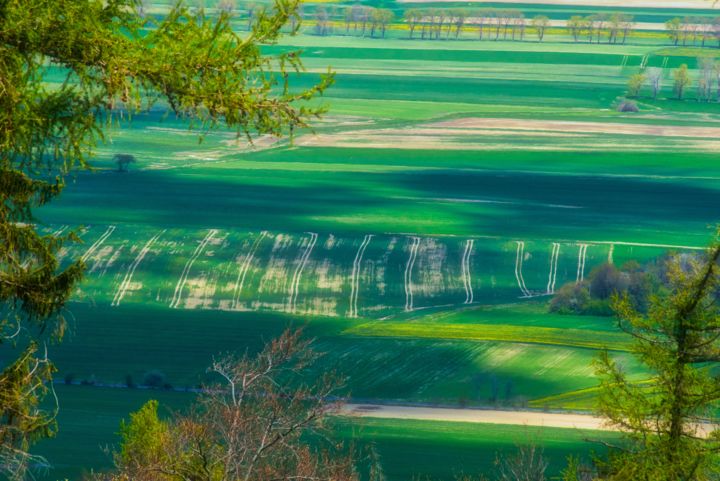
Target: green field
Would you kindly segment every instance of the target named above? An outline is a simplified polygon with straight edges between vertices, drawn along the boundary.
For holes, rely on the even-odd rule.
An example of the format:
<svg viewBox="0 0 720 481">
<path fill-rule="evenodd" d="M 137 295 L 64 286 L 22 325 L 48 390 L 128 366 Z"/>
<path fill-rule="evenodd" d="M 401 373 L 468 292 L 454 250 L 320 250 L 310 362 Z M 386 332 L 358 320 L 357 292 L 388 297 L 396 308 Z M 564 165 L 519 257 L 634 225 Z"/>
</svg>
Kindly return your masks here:
<svg viewBox="0 0 720 481">
<path fill-rule="evenodd" d="M 585 278 L 603 262 L 650 261 L 670 251 L 692 251 L 707 245 L 719 207 L 720 104 L 672 99 L 672 69 L 685 62 L 696 76 L 696 51 L 671 48 L 663 37 L 638 39 L 625 45 L 577 45 L 552 36 L 547 42 L 407 41 L 398 30 L 386 39 L 311 35 L 310 30 L 266 49 L 270 53 L 302 47 L 308 70 L 294 79 L 297 87 L 310 86 L 329 64 L 337 72 L 336 83 L 320 101 L 330 110 L 310 131 L 299 132 L 292 141 L 260 138 L 253 147 L 224 130 L 209 133 L 201 143 L 184 122 L 168 116 L 160 106 L 113 131 L 112 141 L 100 147 L 92 172 L 77 173 L 60 199 L 37 213 L 47 234 L 76 231 L 83 241 L 63 250 L 63 262 L 85 255 L 88 274 L 68 307 L 70 329 L 64 341 L 49 348 L 58 366 L 59 436 L 39 447 L 53 465 L 45 479 L 78 479 L 83 470 L 106 467 L 110 461 L 99 448 L 116 442 L 118 421 L 151 397 L 174 410 L 186 406 L 192 396 L 184 391 L 207 380 L 205 370 L 214 355 L 229 351 L 253 351 L 288 326 L 304 326 L 324 355 L 316 370 L 337 369 L 349 378 L 346 394 L 357 401 L 512 408 L 592 409 L 595 396 L 592 362 L 600 349 L 608 348 L 638 382 L 648 376 L 628 352 L 628 340 L 608 317 L 549 315 L 546 303 L 563 284 Z M 497 453 L 538 434 L 557 474 L 567 454 L 591 452 L 583 433 L 552 429 L 537 434 L 522 427 L 366 419 L 336 421 L 338 434 L 377 444 L 390 480 L 401 481 L 416 475 L 451 480 L 457 473 L 490 470 Z M 660 97 L 652 101 L 644 90 L 637 114 L 619 113 L 612 107 L 642 63 L 666 67 Z M 149 371 L 161 371 L 175 392 L 122 388 L 128 375 L 138 384 Z M 522 7 L 560 19 L 588 9 L 535 5 Z M 131 153 L 139 159 L 129 173 L 116 173 L 110 160 L 115 153 Z M 638 21 L 656 22 L 688 13 L 637 10 Z M 410 5 L 390 3 L 398 12 Z"/>
</svg>

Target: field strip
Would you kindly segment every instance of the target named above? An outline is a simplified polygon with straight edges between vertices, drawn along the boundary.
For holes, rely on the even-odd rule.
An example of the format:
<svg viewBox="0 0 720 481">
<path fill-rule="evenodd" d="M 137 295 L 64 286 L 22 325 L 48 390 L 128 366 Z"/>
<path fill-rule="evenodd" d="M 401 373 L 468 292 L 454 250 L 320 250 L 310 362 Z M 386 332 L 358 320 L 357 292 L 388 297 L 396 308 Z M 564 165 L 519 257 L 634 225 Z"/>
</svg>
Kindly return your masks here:
<svg viewBox="0 0 720 481">
<path fill-rule="evenodd" d="M 340 407 L 339 415 L 350 417 L 436 421 L 528 426 L 537 427 L 613 431 L 618 431 L 615 427 L 607 425 L 604 419 L 590 414 L 530 411 L 509 411 L 486 409 L 430 407 L 374 404 L 347 404 Z M 700 423 L 695 426 L 699 436 L 706 437 L 718 427 L 710 423 Z"/>
<path fill-rule="evenodd" d="M 582 282 L 584 279 L 587 252 L 588 244 L 580 243 L 578 250 L 578 259 L 576 279 L 576 283 Z"/>
<path fill-rule="evenodd" d="M 362 259 L 365 251 L 371 240 L 374 235 L 368 234 L 364 238 L 358 250 L 354 259 L 351 277 L 351 284 L 350 307 L 349 317 L 354 318 L 358 317 L 358 306 L 359 284 L 359 278 L 360 276 Z"/>
<path fill-rule="evenodd" d="M 126 293 L 136 269 L 146 255 L 150 248 L 159 237 L 167 231 L 163 230 L 149 240 L 147 242 L 136 257 L 126 273 L 125 276 L 118 289 L 110 306 L 118 306 Z"/>
<path fill-rule="evenodd" d="M 474 242 L 473 238 L 466 241 L 465 249 L 462 260 L 462 268 L 463 280 L 466 293 L 466 298 L 464 304 L 472 304 L 474 298 L 474 294 L 471 281 L 470 264 L 470 257 L 472 253 Z"/>
<path fill-rule="evenodd" d="M 678 137 L 709 138 L 714 139 L 720 137 L 720 127 L 679 126 L 646 124 L 637 124 L 610 122 L 598 122 L 522 119 L 469 117 L 426 124 L 426 127 L 458 128 L 475 129 L 481 128 L 492 129 L 509 129 L 523 131 L 543 131 L 563 133 L 584 133 L 622 135 L 635 135 L 657 137 Z"/>
<path fill-rule="evenodd" d="M 626 334 L 619 332 L 598 331 L 586 329 L 563 328 L 519 325 L 474 323 L 470 324 L 413 321 L 373 321 L 350 327 L 341 333 L 347 335 L 366 337 L 444 339 L 490 342 L 505 342 L 594 349 L 607 349 L 615 351 L 627 351 L 630 339 Z"/>
<path fill-rule="evenodd" d="M 191 268 L 196 259 L 199 257 L 206 246 L 218 231 L 214 229 L 210 229 L 208 233 L 194 251 L 190 259 L 186 262 L 185 266 L 177 283 L 175 289 L 170 305 L 172 309 L 178 307 L 182 296 L 182 291 L 184 287 Z"/>
<path fill-rule="evenodd" d="M 707 250 L 707 247 L 693 246 L 679 245 L 665 244 L 643 243 L 634 242 L 616 241 L 590 241 L 594 244 L 617 245 L 627 246 L 634 247 L 653 247 L 671 249 L 701 250 Z"/>
<path fill-rule="evenodd" d="M 556 242 L 553 242 L 553 248 L 551 253 L 549 274 L 547 287 L 546 290 L 546 294 L 554 294 L 555 290 L 557 271 L 560 249 L 560 244 Z"/>
<path fill-rule="evenodd" d="M 232 309 L 236 309 L 239 302 L 239 298 L 245 282 L 246 276 L 257 249 L 260 243 L 266 235 L 268 231 L 262 231 L 257 239 L 253 243 L 250 250 L 246 256 L 238 272 L 238 276 L 234 285 Z"/>
<path fill-rule="evenodd" d="M 299 284 L 303 269 L 304 269 L 306 264 L 318 238 L 318 234 L 310 232 L 310 239 L 306 248 L 301 257 L 291 282 L 290 291 L 288 301 L 288 306 L 289 312 L 294 312 L 296 308 L 297 297 L 299 288 Z"/>
<path fill-rule="evenodd" d="M 404 274 L 404 285 L 406 298 L 405 305 L 405 311 L 408 312 L 413 310 L 413 295 L 412 276 L 412 272 L 417 254 L 417 252 L 420 242 L 420 237 L 412 236 L 412 242 L 408 259 L 406 263 Z"/>
<path fill-rule="evenodd" d="M 613 430 L 604 424 L 604 419 L 587 414 L 563 413 L 550 413 L 530 411 L 511 411 L 476 409 L 404 406 L 371 404 L 348 404 L 341 407 L 340 414 L 344 416 L 353 417 L 436 421 L 516 425 L 559 428 L 597 430 Z"/>
<path fill-rule="evenodd" d="M 517 245 L 516 253 L 515 268 L 515 276 L 519 287 L 524 297 L 532 297 L 531 293 L 526 287 L 524 279 L 522 273 L 522 269 L 524 258 L 524 249 L 525 245 L 524 241 L 516 241 Z"/>
<path fill-rule="evenodd" d="M 115 225 L 110 225 L 100 238 L 95 241 L 85 253 L 81 258 L 83 262 L 89 259 L 94 253 L 104 242 L 113 232 L 115 229 Z"/>
<path fill-rule="evenodd" d="M 707 10 L 711 8 L 712 3 L 704 0 L 523 0 L 522 4 L 545 5 L 582 6 L 638 8 L 638 7 L 651 8 L 684 9 L 702 9 Z M 435 3 L 452 2 L 455 0 L 398 0 L 398 3 L 426 3 L 430 2 Z M 494 0 L 493 3 L 504 3 L 517 4 L 518 0 Z M 470 0 L 470 3 L 481 3 L 485 0 Z"/>
</svg>

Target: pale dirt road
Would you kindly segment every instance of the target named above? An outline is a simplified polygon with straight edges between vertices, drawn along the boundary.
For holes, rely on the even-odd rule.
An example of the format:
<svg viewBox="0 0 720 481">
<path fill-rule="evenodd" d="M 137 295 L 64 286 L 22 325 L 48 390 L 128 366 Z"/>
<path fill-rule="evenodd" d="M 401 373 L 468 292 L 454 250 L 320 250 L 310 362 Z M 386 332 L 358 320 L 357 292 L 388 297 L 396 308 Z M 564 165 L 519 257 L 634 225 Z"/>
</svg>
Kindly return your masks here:
<svg viewBox="0 0 720 481">
<path fill-rule="evenodd" d="M 604 424 L 604 420 L 588 414 L 566 413 L 550 413 L 534 411 L 510 411 L 463 408 L 444 408 L 388 405 L 368 404 L 346 404 L 341 410 L 341 415 L 352 417 L 417 420 L 509 425 L 587 430 L 615 431 L 615 429 Z M 707 423 L 703 423 L 697 426 L 696 434 L 705 437 L 718 426 Z"/>
<path fill-rule="evenodd" d="M 603 420 L 595 416 L 571 413 L 550 413 L 530 411 L 510 411 L 475 409 L 420 407 L 367 404 L 347 404 L 342 409 L 341 414 L 348 416 L 375 418 L 443 421 L 515 425 L 561 428 L 571 428 L 589 430 L 612 430 L 603 424 Z"/>
</svg>

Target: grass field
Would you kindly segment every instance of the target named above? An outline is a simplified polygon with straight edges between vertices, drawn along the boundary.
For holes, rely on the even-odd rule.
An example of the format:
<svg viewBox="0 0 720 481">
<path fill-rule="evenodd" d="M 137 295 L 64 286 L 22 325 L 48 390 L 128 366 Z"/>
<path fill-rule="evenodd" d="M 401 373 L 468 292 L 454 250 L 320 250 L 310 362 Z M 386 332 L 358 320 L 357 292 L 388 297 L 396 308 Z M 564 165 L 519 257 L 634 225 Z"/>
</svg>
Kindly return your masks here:
<svg viewBox="0 0 720 481">
<path fill-rule="evenodd" d="M 352 420 L 337 418 L 330 426 L 338 438 L 354 442 L 358 450 L 373 445 L 381 457 L 387 479 L 394 481 L 408 480 L 418 476 L 431 476 L 435 479 L 444 479 L 450 475 L 465 473 L 476 474 L 493 470 L 496 456 L 503 453 L 512 453 L 517 445 L 532 441 L 543 445 L 545 453 L 552 461 L 549 471 L 555 475 L 562 469 L 564 459 L 570 455 L 579 455 L 588 458 L 591 450 L 602 452 L 602 446 L 587 441 L 608 441 L 617 437 L 611 433 L 576 430 L 423 421 L 370 419 Z M 149 398 L 158 398 L 165 407 L 160 414 L 167 416 L 172 410 L 182 408 L 189 394 L 157 391 L 58 386 L 58 393 L 63 401 L 59 421 L 63 427 L 57 437 L 41 444 L 38 451 L 50 457 L 63 460 L 56 463 L 52 472 L 53 479 L 78 479 L 80 472 L 78 466 L 107 466 L 112 460 L 105 451 L 116 446 L 117 440 L 116 434 L 121 419 L 127 418 L 127 409 L 136 410 Z M 95 401 L 92 407 L 86 406 L 89 396 Z"/>
<path fill-rule="evenodd" d="M 63 252 L 64 262 L 85 255 L 89 271 L 68 309 L 71 328 L 64 342 L 49 348 L 59 368 L 60 434 L 40 447 L 54 466 L 45 479 L 78 479 L 81 470 L 107 466 L 109 460 L 98 447 L 114 442 L 119 420 L 153 396 L 169 408 L 183 408 L 192 396 L 183 392 L 100 387 L 123 384 L 128 375 L 139 384 L 148 371 L 160 371 L 178 391 L 203 382 L 212 356 L 228 351 L 254 351 L 286 327 L 303 325 L 324 355 L 317 372 L 336 369 L 348 375 L 348 395 L 360 400 L 450 405 L 591 409 L 596 395 L 592 363 L 601 348 L 609 348 L 639 383 L 648 376 L 628 352 L 628 340 L 607 317 L 549 315 L 546 303 L 563 284 L 585 278 L 603 262 L 650 261 L 670 251 L 694 251 L 708 243 L 720 201 L 718 160 L 720 104 L 672 100 L 672 68 L 687 62 L 695 76 L 697 50 L 671 48 L 661 36 L 638 39 L 626 45 L 578 45 L 554 36 L 544 42 L 408 41 L 397 31 L 384 40 L 341 36 L 319 37 L 305 33 L 267 48 L 268 53 L 303 48 L 308 71 L 295 78 L 297 86 L 310 86 L 329 64 L 337 73 L 336 83 L 320 101 L 330 108 L 326 117 L 290 141 L 259 137 L 253 146 L 220 129 L 202 139 L 159 107 L 117 130 L 96 156 L 97 171 L 78 173 L 60 199 L 38 212 L 47 234 L 76 230 L 84 242 Z M 497 453 L 528 437 L 524 427 L 383 420 L 337 420 L 338 434 L 377 444 L 390 480 L 403 480 L 415 475 L 449 480 L 457 473 L 489 470 Z M 622 114 L 613 109 L 630 76 L 643 64 L 665 67 L 662 93 L 653 101 L 644 90 L 638 114 Z M 547 429 L 538 434 L 556 474 L 568 453 L 590 453 L 581 432 Z M 562 18 L 591 9 L 540 5 L 517 7 Z M 638 21 L 656 22 L 689 12 L 637 8 Z M 116 153 L 130 153 L 139 159 L 129 173 L 115 173 L 110 159 Z M 68 375 L 78 382 L 93 379 L 97 387 L 61 384 Z M 398 12 L 412 4 L 391 4 Z"/>
</svg>

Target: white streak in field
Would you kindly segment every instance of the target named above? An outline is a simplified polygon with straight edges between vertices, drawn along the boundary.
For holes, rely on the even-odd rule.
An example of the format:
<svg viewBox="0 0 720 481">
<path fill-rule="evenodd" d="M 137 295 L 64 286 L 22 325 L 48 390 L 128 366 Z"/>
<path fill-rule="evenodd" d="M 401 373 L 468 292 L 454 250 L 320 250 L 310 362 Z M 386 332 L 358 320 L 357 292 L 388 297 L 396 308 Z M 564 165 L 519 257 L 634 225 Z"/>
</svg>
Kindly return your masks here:
<svg viewBox="0 0 720 481">
<path fill-rule="evenodd" d="M 136 269 L 146 255 L 152 245 L 166 230 L 163 230 L 148 241 L 138 254 L 126 273 L 117 291 L 111 304 L 111 306 L 118 306 L 125 295 L 129 287 Z"/>
<path fill-rule="evenodd" d="M 170 305 L 171 309 L 178 307 L 182 296 L 182 291 L 184 287 L 191 268 L 196 259 L 200 256 L 206 246 L 218 231 L 214 229 L 210 229 L 208 233 L 196 248 L 190 258 L 186 263 L 184 268 L 178 281 Z"/>
<path fill-rule="evenodd" d="M 60 236 L 68 227 L 68 225 L 64 225 L 62 226 L 51 234 L 51 236 L 56 237 Z"/>
<path fill-rule="evenodd" d="M 586 256 L 588 244 L 579 244 L 578 257 L 578 262 L 576 278 L 576 284 L 584 280 L 584 276 L 586 260 Z"/>
<path fill-rule="evenodd" d="M 248 254 L 246 255 L 240 268 L 238 274 L 234 287 L 232 309 L 236 309 L 239 302 L 239 298 L 243 288 L 246 276 L 257 249 L 260 243 L 268 232 L 266 231 L 262 231 L 259 237 L 254 241 Z"/>
<path fill-rule="evenodd" d="M 516 241 L 517 247 L 516 253 L 515 272 L 516 279 L 519 287 L 524 297 L 531 297 L 531 293 L 526 287 L 522 273 L 522 269 L 524 258 L 524 249 L 525 245 L 524 241 Z"/>
<path fill-rule="evenodd" d="M 706 250 L 706 247 L 695 246 L 679 245 L 667 244 L 645 243 L 632 242 L 616 241 L 588 241 L 594 244 L 613 245 L 613 244 L 618 245 L 636 247 L 654 247 L 670 249 L 697 250 Z"/>
<path fill-rule="evenodd" d="M 412 237 L 412 242 L 408 259 L 406 264 L 404 276 L 404 282 L 406 298 L 405 307 L 405 311 L 413 311 L 413 295 L 412 276 L 412 272 L 420 242 L 420 237 Z"/>
<path fill-rule="evenodd" d="M 614 262 L 613 260 L 614 246 L 615 248 L 614 244 L 611 244 L 610 247 L 608 254 L 608 262 L 609 264 L 613 264 Z"/>
<path fill-rule="evenodd" d="M 546 294 L 554 294 L 555 290 L 557 271 L 558 259 L 559 261 L 560 243 L 553 243 L 553 247 L 550 260 L 550 266 L 548 282 L 546 290 Z"/>
<path fill-rule="evenodd" d="M 99 247 L 112 233 L 115 229 L 115 226 L 111 225 L 108 228 L 99 239 L 95 241 L 85 253 L 81 258 L 83 262 L 90 258 Z"/>
<path fill-rule="evenodd" d="M 358 317 L 358 306 L 359 284 L 359 279 L 361 271 L 361 265 L 365 250 L 369 244 L 373 235 L 367 234 L 364 238 L 356 254 L 353 264 L 353 268 L 351 276 L 351 283 L 350 306 L 349 317 L 354 318 Z"/>
<path fill-rule="evenodd" d="M 318 237 L 317 233 L 309 232 L 310 236 L 310 239 L 306 248 L 301 257 L 298 265 L 296 269 L 291 283 L 288 301 L 288 308 L 290 312 L 294 312 L 296 309 L 296 305 L 300 281 L 303 270 L 313 249 Z"/>
<path fill-rule="evenodd" d="M 462 259 L 462 273 L 465 290 L 466 294 L 466 298 L 464 304 L 471 304 L 474 299 L 474 295 L 471 282 L 470 263 L 470 256 L 471 256 L 474 243 L 474 240 L 468 239 L 466 242 L 465 248 Z"/>
</svg>

